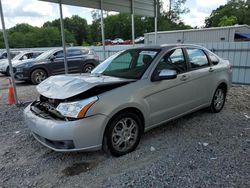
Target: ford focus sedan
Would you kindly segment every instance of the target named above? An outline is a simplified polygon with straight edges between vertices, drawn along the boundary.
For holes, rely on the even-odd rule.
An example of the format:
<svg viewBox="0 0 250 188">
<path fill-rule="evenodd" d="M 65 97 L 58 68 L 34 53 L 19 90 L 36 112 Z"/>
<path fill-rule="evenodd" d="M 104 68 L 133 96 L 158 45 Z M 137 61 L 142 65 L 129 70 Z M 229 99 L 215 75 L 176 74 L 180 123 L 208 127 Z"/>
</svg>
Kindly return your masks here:
<svg viewBox="0 0 250 188">
<path fill-rule="evenodd" d="M 231 79 L 231 66 L 228 61 L 222 59 L 207 49 L 199 46 L 191 45 L 161 45 L 163 46 L 144 47 L 129 49 L 118 53 L 112 56 L 96 67 L 91 73 L 79 75 L 65 75 L 53 76 L 47 79 L 36 87 L 40 95 L 39 99 L 28 106 L 24 111 L 25 119 L 34 136 L 39 142 L 55 151 L 83 151 L 98 150 L 102 148 L 115 156 L 120 156 L 128 153 L 134 150 L 138 146 L 141 136 L 144 132 L 167 122 L 203 108 L 208 108 L 214 113 L 220 112 L 223 108 L 227 92 L 230 87 Z"/>
</svg>

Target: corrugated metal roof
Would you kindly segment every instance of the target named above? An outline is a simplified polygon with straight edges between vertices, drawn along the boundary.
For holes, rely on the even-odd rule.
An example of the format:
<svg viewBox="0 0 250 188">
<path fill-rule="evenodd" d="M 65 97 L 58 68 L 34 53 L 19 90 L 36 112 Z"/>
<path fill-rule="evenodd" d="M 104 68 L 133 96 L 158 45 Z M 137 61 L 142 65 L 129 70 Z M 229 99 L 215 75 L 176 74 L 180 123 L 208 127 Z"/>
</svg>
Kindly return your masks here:
<svg viewBox="0 0 250 188">
<path fill-rule="evenodd" d="M 132 4 L 132 0 L 103 0 L 103 10 L 110 11 L 122 12 L 127 13 L 131 13 L 132 7 L 131 9 Z M 155 0 L 134 0 L 134 13 L 138 15 L 147 16 L 153 17 L 155 12 Z M 100 0 L 52 0 L 39 0 L 48 2 L 57 3 L 61 2 L 63 4 L 68 5 L 79 6 L 88 8 L 101 9 L 101 5 Z"/>
</svg>

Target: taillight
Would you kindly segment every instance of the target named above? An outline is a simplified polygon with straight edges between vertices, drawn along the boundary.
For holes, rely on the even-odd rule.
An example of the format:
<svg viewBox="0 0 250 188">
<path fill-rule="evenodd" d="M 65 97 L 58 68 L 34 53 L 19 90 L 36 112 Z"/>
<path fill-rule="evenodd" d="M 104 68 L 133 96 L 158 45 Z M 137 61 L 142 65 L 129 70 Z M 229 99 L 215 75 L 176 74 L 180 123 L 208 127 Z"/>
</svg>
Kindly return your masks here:
<svg viewBox="0 0 250 188">
<path fill-rule="evenodd" d="M 94 56 L 95 60 L 99 61 L 99 56 L 96 55 Z"/>
</svg>

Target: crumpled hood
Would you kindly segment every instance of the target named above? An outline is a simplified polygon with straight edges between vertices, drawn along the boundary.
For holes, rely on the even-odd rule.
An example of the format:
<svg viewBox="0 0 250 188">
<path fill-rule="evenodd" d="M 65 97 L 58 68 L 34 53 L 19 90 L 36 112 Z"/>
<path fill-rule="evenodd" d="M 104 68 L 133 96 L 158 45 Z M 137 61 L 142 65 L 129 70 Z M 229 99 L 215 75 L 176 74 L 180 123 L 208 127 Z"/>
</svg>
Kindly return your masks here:
<svg viewBox="0 0 250 188">
<path fill-rule="evenodd" d="M 79 75 L 80 74 L 74 75 L 76 74 L 72 75 L 62 75 L 54 76 L 50 77 L 41 83 L 37 86 L 37 91 L 42 95 L 48 98 L 55 99 L 66 99 L 75 96 L 84 92 L 96 86 L 109 84 L 116 83 L 120 83 L 133 81 L 135 80 L 112 77 L 100 75 L 83 74 Z"/>
</svg>

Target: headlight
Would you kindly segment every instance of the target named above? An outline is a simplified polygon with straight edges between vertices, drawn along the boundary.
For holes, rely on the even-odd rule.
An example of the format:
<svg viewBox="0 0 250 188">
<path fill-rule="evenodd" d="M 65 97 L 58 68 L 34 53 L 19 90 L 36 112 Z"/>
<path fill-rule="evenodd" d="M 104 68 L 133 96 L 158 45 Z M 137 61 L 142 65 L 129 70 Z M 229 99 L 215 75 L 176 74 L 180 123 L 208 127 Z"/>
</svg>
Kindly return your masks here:
<svg viewBox="0 0 250 188">
<path fill-rule="evenodd" d="M 23 72 L 23 67 L 17 67 L 16 70 L 16 72 Z"/>
<path fill-rule="evenodd" d="M 67 103 L 60 103 L 57 108 L 57 112 L 58 110 L 62 115 L 66 117 L 77 118 L 81 118 L 85 117 L 86 114 L 88 110 L 98 99 L 98 97 L 96 96 L 80 101 Z"/>
</svg>

